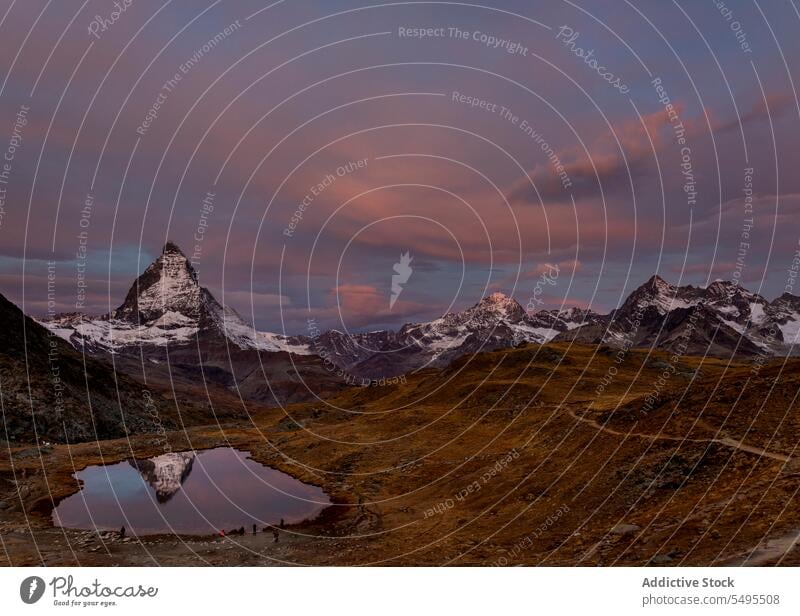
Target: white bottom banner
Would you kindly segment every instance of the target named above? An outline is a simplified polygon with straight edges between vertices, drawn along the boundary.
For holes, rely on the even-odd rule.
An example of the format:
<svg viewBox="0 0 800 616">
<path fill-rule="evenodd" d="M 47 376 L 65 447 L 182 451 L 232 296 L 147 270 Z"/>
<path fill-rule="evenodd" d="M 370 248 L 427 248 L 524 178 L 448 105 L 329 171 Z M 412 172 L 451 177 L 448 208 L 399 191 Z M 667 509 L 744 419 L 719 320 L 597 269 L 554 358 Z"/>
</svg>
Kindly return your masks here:
<svg viewBox="0 0 800 616">
<path fill-rule="evenodd" d="M 159 614 L 217 610 L 230 614 L 251 613 L 253 609 L 282 615 L 314 613 L 351 616 L 361 614 L 408 615 L 412 610 L 424 614 L 568 613 L 619 614 L 800 614 L 797 569 L 641 568 L 600 569 L 596 568 L 377 568 L 373 569 L 317 568 L 186 568 L 0 568 L 0 600 L 5 614 L 76 613 Z"/>
</svg>

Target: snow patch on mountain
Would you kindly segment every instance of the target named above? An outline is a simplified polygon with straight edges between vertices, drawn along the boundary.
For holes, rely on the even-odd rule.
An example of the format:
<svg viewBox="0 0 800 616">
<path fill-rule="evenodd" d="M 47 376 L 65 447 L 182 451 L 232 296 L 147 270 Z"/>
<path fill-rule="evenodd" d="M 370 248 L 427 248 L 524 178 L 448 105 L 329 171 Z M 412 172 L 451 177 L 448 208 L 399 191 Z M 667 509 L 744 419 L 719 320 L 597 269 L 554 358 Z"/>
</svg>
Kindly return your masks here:
<svg viewBox="0 0 800 616">
<path fill-rule="evenodd" d="M 800 318 L 789 321 L 778 326 L 782 334 L 783 340 L 786 345 L 798 345 L 800 341 L 797 336 L 800 336 Z"/>
<path fill-rule="evenodd" d="M 164 346 L 171 344 L 183 344 L 189 342 L 196 336 L 198 329 L 196 321 L 188 319 L 167 323 L 160 318 L 149 324 L 137 325 L 124 320 L 99 318 L 92 319 L 81 316 L 58 317 L 41 323 L 55 334 L 69 342 L 77 348 L 84 348 L 88 351 L 102 350 L 113 353 L 127 347 L 143 345 Z"/>
</svg>

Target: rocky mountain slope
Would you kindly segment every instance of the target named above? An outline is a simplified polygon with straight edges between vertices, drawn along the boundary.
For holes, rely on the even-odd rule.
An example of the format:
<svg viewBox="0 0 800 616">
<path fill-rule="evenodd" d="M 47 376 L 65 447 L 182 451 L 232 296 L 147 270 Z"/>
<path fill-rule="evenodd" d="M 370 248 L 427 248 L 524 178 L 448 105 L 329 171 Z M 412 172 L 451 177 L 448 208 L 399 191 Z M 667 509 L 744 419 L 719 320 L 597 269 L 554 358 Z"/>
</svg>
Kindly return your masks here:
<svg viewBox="0 0 800 616">
<path fill-rule="evenodd" d="M 524 342 L 545 343 L 560 334 L 584 325 L 597 322 L 601 317 L 595 313 L 574 309 L 563 311 L 543 311 L 530 316 L 517 301 L 501 293 L 492 293 L 474 306 L 461 312 L 449 313 L 433 321 L 406 325 L 396 332 L 380 331 L 349 335 L 334 330 L 309 341 L 310 350 L 327 357 L 350 374 L 363 379 L 377 379 L 399 375 L 421 368 L 446 366 L 459 357 L 480 352 L 512 347 Z"/>
<path fill-rule="evenodd" d="M 120 437 L 130 433 L 157 431 L 160 425 L 169 428 L 177 425 L 172 418 L 171 404 L 155 392 L 143 395 L 143 386 L 127 376 L 115 372 L 112 366 L 95 358 L 83 356 L 68 344 L 22 313 L 17 307 L 0 295 L 0 388 L 4 432 L 1 437 L 12 441 L 33 441 L 69 442 Z"/>
<path fill-rule="evenodd" d="M 60 315 L 41 324 L 76 348 L 102 359 L 113 358 L 117 368 L 140 379 L 186 390 L 200 386 L 203 390 L 220 388 L 243 399 L 275 406 L 326 395 L 345 387 L 343 380 L 309 349 L 308 340 L 257 331 L 228 306 L 221 305 L 208 290 L 200 285 L 196 273 L 189 260 L 173 242 L 167 242 L 159 256 L 132 285 L 122 304 L 108 314 L 96 317 L 79 314 Z"/>
<path fill-rule="evenodd" d="M 298 354 L 310 354 L 306 346 L 294 339 L 279 335 L 259 332 L 249 325 L 230 307 L 223 307 L 206 288 L 200 286 L 196 272 L 188 259 L 174 243 L 168 241 L 159 256 L 132 285 L 123 303 L 109 314 L 98 317 L 91 317 L 78 313 L 60 315 L 44 324 L 55 333 L 77 347 L 85 348 L 89 351 L 121 352 L 132 348 L 173 346 L 193 343 L 199 335 L 223 337 L 240 348 L 278 352 L 283 351 Z"/>
<path fill-rule="evenodd" d="M 658 348 L 691 355 L 706 354 L 723 357 L 734 355 L 747 356 L 798 355 L 797 336 L 800 331 L 800 298 L 786 293 L 772 302 L 731 282 L 717 281 L 707 287 L 675 286 L 654 275 L 650 280 L 630 294 L 620 308 L 593 324 L 556 336 L 555 341 L 573 340 L 584 343 L 603 344 L 619 348 L 646 347 Z"/>
</svg>

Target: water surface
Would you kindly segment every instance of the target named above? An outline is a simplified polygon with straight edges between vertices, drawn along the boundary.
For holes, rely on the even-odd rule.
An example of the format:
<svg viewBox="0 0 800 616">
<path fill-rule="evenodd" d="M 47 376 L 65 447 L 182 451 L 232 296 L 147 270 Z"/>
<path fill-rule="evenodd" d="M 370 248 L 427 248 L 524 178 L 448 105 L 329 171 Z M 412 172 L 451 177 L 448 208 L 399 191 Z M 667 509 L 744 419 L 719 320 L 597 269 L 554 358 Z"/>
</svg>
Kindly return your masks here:
<svg viewBox="0 0 800 616">
<path fill-rule="evenodd" d="M 52 514 L 56 526 L 85 529 L 120 529 L 123 525 L 129 534 L 154 534 L 158 533 L 205 534 L 244 527 L 250 533 L 253 525 L 278 524 L 282 518 L 287 523 L 297 522 L 314 517 L 331 502 L 321 488 L 304 483 L 287 474 L 260 464 L 249 458 L 249 453 L 226 447 L 196 452 L 171 453 L 149 459 L 133 460 L 107 465 L 90 466 L 74 475 L 82 484 L 82 490 L 61 501 Z"/>
</svg>

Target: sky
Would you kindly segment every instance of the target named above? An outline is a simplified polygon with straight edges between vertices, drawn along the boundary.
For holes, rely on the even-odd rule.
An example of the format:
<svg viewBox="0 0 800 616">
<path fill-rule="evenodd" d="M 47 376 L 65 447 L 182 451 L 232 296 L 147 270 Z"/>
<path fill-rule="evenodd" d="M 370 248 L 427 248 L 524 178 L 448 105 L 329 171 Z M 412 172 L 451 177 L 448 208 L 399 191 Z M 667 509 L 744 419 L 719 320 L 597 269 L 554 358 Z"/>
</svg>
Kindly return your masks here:
<svg viewBox="0 0 800 616">
<path fill-rule="evenodd" d="M 171 239 L 193 260 L 202 284 L 260 329 L 301 334 L 310 326 L 353 331 L 398 327 L 472 305 L 489 293 L 502 291 L 532 310 L 577 305 L 605 313 L 654 273 L 676 284 L 706 285 L 717 279 L 734 280 L 770 299 L 793 287 L 787 279 L 800 239 L 800 176 L 797 172 L 800 114 L 795 84 L 800 80 L 800 9 L 794 1 L 514 1 L 470 2 L 117 0 L 0 0 L 0 292 L 33 316 L 77 310 L 99 315 L 119 306 L 134 279 Z M 398 265 L 408 252 L 410 272 Z"/>
</svg>

